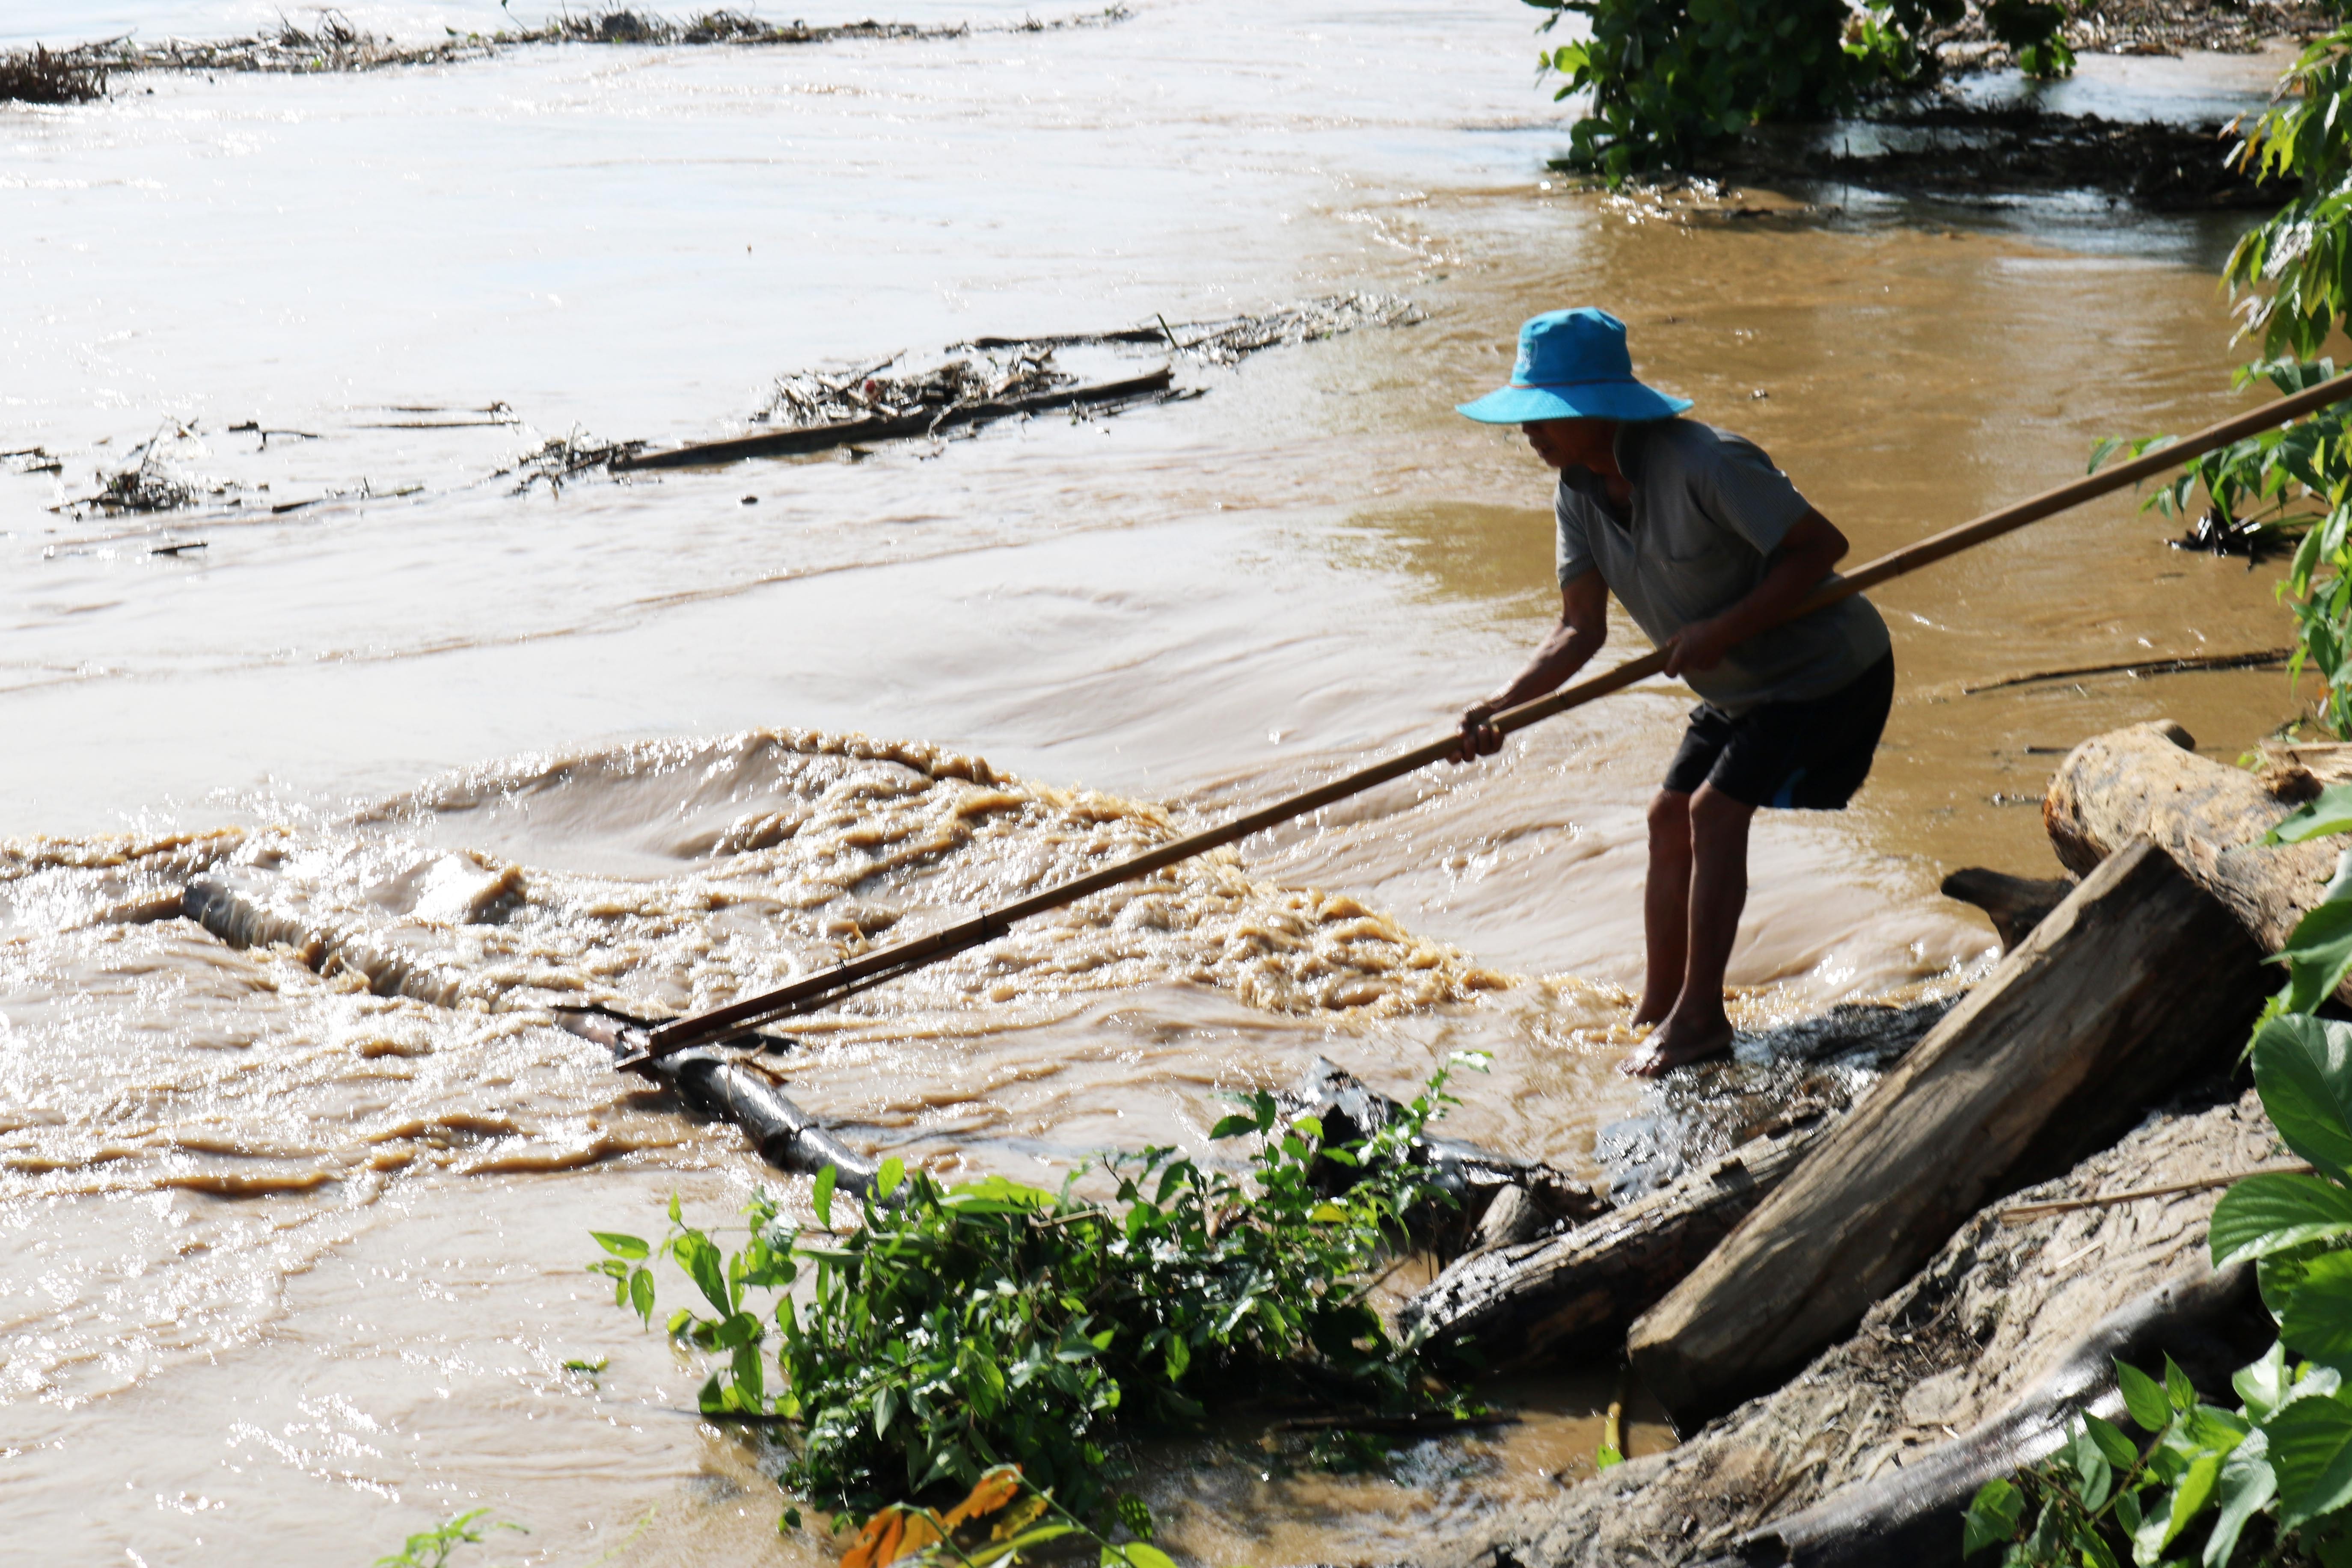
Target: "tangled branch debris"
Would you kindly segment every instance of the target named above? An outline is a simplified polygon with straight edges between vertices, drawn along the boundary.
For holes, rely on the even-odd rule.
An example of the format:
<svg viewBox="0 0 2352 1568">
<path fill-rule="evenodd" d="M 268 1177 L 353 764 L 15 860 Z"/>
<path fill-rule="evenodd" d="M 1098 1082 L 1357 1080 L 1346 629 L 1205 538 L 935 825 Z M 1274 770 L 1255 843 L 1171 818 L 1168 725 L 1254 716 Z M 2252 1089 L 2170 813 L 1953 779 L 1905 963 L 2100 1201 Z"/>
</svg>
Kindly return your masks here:
<svg viewBox="0 0 2352 1568">
<path fill-rule="evenodd" d="M 866 371 L 832 376 L 806 370 L 779 378 L 769 402 L 751 415 L 752 422 L 803 428 L 881 417 L 897 418 L 925 412 L 945 412 L 963 404 L 1032 396 L 1074 383 L 1076 379 L 1052 365 L 1052 348 L 1035 351 L 1019 350 L 1003 359 L 983 355 L 977 365 L 971 358 L 954 358 L 927 371 L 892 376 L 883 373 L 901 357 L 898 355 Z"/>
<path fill-rule="evenodd" d="M 618 459 L 621 469 L 699 465 L 766 456 L 804 455 L 856 443 L 938 436 L 950 430 L 1068 408 L 1102 415 L 1141 404 L 1201 395 L 1198 390 L 1171 390 L 1172 364 L 1143 375 L 1084 384 L 1054 362 L 1057 350 L 1078 346 L 1135 346 L 1214 365 L 1228 365 L 1268 347 L 1321 340 L 1366 325 L 1405 325 L 1422 319 L 1411 302 L 1387 296 L 1343 295 L 1310 300 L 1268 312 L 1172 327 L 1156 315 L 1150 327 L 1024 339 L 983 338 L 951 347 L 930 369 L 886 374 L 904 355 L 845 374 L 803 371 L 780 378 L 768 402 L 750 417 L 761 432 Z"/>
<path fill-rule="evenodd" d="M 183 510 L 195 506 L 207 497 L 226 494 L 226 486 L 200 486 L 173 472 L 164 462 L 163 450 L 166 443 L 194 439 L 194 426 L 167 422 L 165 427 L 124 455 L 136 460 L 104 478 L 99 493 L 66 503 L 60 509 L 81 516 L 147 514 Z"/>
<path fill-rule="evenodd" d="M 967 23 L 939 26 L 867 20 L 840 25 L 772 24 L 725 8 L 678 20 L 622 7 L 564 15 L 538 27 L 485 33 L 449 33 L 444 40 L 426 44 L 402 43 L 361 30 L 336 10 L 321 10 L 308 28 L 287 20 L 267 32 L 228 39 L 136 42 L 126 37 L 57 51 L 35 50 L 51 70 L 96 80 L 102 92 L 105 71 L 237 71 L 276 73 L 344 72 L 485 59 L 512 48 L 550 44 L 734 46 L 805 45 L 846 41 L 955 38 L 981 32 L 1035 32 L 1108 25 L 1130 15 L 1122 4 L 1052 21 L 975 26 Z M 6 68 L 27 57 L 11 57 L 0 62 L 0 99 L 8 98 Z M 79 101 L 71 99 L 36 99 L 29 101 Z"/>
<path fill-rule="evenodd" d="M 551 495 L 560 495 L 563 484 L 588 471 L 605 467 L 644 451 L 646 441 L 598 442 L 584 436 L 576 428 L 571 434 L 548 440 L 542 446 L 508 468 L 498 470 L 492 477 L 502 478 L 520 476 L 511 494 L 527 494 L 535 484 L 546 483 Z"/>
<path fill-rule="evenodd" d="M 1059 334 L 1024 338 L 984 337 L 950 347 L 979 355 L 947 359 L 929 371 L 884 374 L 907 357 L 900 353 L 862 371 L 838 374 L 806 370 L 779 378 L 770 401 L 751 416 L 752 422 L 803 428 L 878 417 L 899 417 L 926 411 L 943 412 L 985 402 L 1012 402 L 1073 386 L 1078 379 L 1053 363 L 1055 350 L 1071 347 L 1131 345 L 1169 350 L 1204 364 L 1229 365 L 1267 348 L 1319 340 L 1363 327 L 1409 325 L 1423 319 L 1418 308 L 1401 297 L 1347 293 L 1311 299 L 1261 313 L 1170 325 L 1157 317 L 1150 325 L 1102 332 Z"/>
<path fill-rule="evenodd" d="M 80 103 L 105 96 L 107 74 L 104 66 L 78 58 L 73 52 L 55 53 L 37 45 L 31 51 L 0 53 L 0 101 L 57 105 Z"/>
<path fill-rule="evenodd" d="M 1323 340 L 1362 327 L 1413 325 L 1423 319 L 1416 305 L 1398 296 L 1355 293 L 1316 298 L 1265 313 L 1173 324 L 1155 317 L 1152 324 L 1112 331 L 1024 338 L 982 337 L 960 346 L 981 350 L 1045 350 L 1079 345 L 1160 345 L 1205 363 L 1229 364 L 1265 348 Z"/>
</svg>

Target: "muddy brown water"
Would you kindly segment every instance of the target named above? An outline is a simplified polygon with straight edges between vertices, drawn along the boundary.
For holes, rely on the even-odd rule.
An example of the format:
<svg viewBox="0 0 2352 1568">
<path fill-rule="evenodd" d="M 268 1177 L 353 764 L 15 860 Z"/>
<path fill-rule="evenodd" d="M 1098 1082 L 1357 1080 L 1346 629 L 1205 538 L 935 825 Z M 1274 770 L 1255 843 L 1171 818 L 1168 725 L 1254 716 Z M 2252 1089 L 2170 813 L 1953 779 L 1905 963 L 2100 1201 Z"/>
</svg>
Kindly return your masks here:
<svg viewBox="0 0 2352 1568">
<path fill-rule="evenodd" d="M 54 1563 L 361 1561 L 467 1507 L 526 1524 L 499 1562 L 820 1562 L 824 1541 L 772 1533 L 781 1500 L 753 1449 L 686 1415 L 699 1371 L 620 1313 L 584 1272 L 590 1227 L 651 1231 L 670 1192 L 714 1220 L 771 1175 L 544 1023 L 549 1002 L 592 994 L 686 1008 L 745 993 L 867 939 L 912 931 L 1423 735 L 1507 674 L 1555 610 L 1545 475 L 1515 440 L 1449 412 L 1507 371 L 1515 325 L 1533 308 L 1592 300 L 1626 318 L 1643 370 L 1762 444 L 1867 557 L 2075 474 L 2097 436 L 2192 426 L 2235 408 L 2216 228 L 2057 201 L 1990 211 L 1909 208 L 1844 192 L 1628 201 L 1568 191 L 1543 171 L 1562 122 L 1525 81 L 1526 25 L 1506 6 L 1296 12 L 1168 3 L 1110 27 L 769 52 L 572 48 L 357 78 L 147 78 L 103 106 L 0 113 L 0 298 L 10 321 L 0 450 L 43 446 L 63 468 L 0 474 L 4 861 L 0 877 L 0 1501 L 15 1541 Z M 809 1022 L 792 1092 L 862 1142 L 940 1166 L 1052 1180 L 1092 1147 L 1202 1141 L 1228 1091 L 1286 1082 L 1319 1054 L 1393 1092 L 1464 1046 L 1493 1054 L 1450 1131 L 1590 1172 L 1600 1132 L 1655 1104 L 1612 1071 L 1638 968 L 1642 807 L 1691 699 L 1658 685 L 1550 724 L 1477 768 L 1405 780 Z M 2283 642 L 2273 568 L 2182 553 L 2117 498 L 1882 591 L 1903 684 L 1873 782 L 1846 814 L 1769 820 L 1733 976 L 1746 1022 L 1948 991 L 1986 959 L 1990 932 L 1934 887 L 1957 864 L 2050 874 L 2034 801 L 2063 748 L 2097 730 L 2163 714 L 2232 757 L 2293 712 L 2277 673 L 2095 678 L 1965 695 L 1985 677 Z M 1102 422 L 1042 420 L 957 441 L 520 495 L 488 476 L 553 434 L 670 441 L 736 430 L 779 374 L 972 337 L 1207 318 L 1354 287 L 1410 296 L 1426 320 L 1178 374 L 1205 396 Z M 1146 1480 L 1184 1555 L 1267 1563 L 1399 1557 L 1589 1469 L 1613 1366 L 1508 1389 L 1525 1425 L 1413 1448 L 1389 1478 L 1287 1475 L 1243 1441 L 1156 1450 Z M 179 884 L 223 876 L 352 956 L 324 977 L 282 948 L 236 951 L 167 913 Z M 212 497 L 190 513 L 114 520 L 62 511 L 152 436 L 156 462 Z M 494 7 L 379 5 L 352 18 L 385 29 L 482 24 Z M 223 35 L 247 19 L 205 7 L 125 11 L 151 31 Z M 1018 22 L 1017 8 L 913 6 L 907 19 Z M 1635 1407 L 1636 1448 L 1670 1440 Z"/>
</svg>

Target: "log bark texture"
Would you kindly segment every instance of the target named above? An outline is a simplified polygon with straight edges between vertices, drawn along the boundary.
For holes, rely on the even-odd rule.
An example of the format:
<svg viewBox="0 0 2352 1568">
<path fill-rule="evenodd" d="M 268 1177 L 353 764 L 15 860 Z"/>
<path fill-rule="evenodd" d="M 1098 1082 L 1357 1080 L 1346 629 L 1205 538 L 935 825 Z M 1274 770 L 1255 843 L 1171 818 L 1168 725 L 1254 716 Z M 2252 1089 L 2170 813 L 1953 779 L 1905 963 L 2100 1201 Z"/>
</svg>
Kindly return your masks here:
<svg viewBox="0 0 2352 1568">
<path fill-rule="evenodd" d="M 2183 870 L 2229 909 L 2266 953 L 2277 951 L 2330 879 L 2341 843 L 2326 841 L 2267 849 L 2259 841 L 2313 790 L 2312 773 L 2300 766 L 2254 772 L 2203 758 L 2184 748 L 2186 735 L 2175 725 L 2153 722 L 2105 734 L 2084 742 L 2063 761 L 2044 800 L 2044 821 L 2061 862 L 2084 875 L 2137 837 L 2146 837 L 2167 851 Z"/>
<path fill-rule="evenodd" d="M 2104 862 L 1813 1150 L 1798 1171 L 1756 1209 L 1698 1269 L 1632 1327 L 1627 1348 L 1646 1383 L 1681 1422 L 1716 1412 L 1773 1384 L 1851 1328 L 1873 1303 L 1909 1276 L 1987 1199 L 2054 1171 L 2112 1140 L 2194 1067 L 2228 1059 L 2275 980 L 2233 917 L 2153 845 L 2139 840 Z"/>
<path fill-rule="evenodd" d="M 1457 1260 L 1403 1308 L 1399 1318 L 1406 1327 L 1424 1326 L 1433 1344 L 1453 1350 L 1474 1350 L 1487 1364 L 1510 1364 L 1554 1355 L 1623 1326 L 1665 1294 L 1794 1169 L 1834 1119 L 1819 1113 L 1787 1130 L 1751 1140 L 1653 1193 L 1556 1236 L 1477 1252 Z"/>
<path fill-rule="evenodd" d="M 2221 1375 L 2200 1385 L 2217 1404 L 2234 1404 L 2225 1375 L 2252 1355 L 2192 1358 L 2192 1343 L 2116 1343 L 2116 1328 L 2147 1321 L 2150 1294 L 2207 1279 L 2207 1221 L 2222 1190 L 2214 1186 L 2125 1204 L 2044 1213 L 2020 1225 L 2003 1222 L 1998 1206 L 1979 1212 L 1918 1273 L 1872 1308 L 1855 1333 L 1812 1361 L 1801 1375 L 1666 1450 L 1640 1455 L 1602 1472 L 1562 1473 L 1563 1491 L 1525 1501 L 1430 1547 L 1418 1568 L 1670 1568 L 1748 1555 L 1742 1543 L 1774 1535 L 1782 1550 L 1756 1553 L 1770 1563 L 1831 1557 L 1916 1515 L 1875 1490 L 1899 1488 L 1914 1504 L 1960 1459 L 1971 1464 L 2071 1414 L 2070 1383 L 2096 1406 L 2107 1385 L 2085 1389 L 2065 1369 L 2113 1371 L 2103 1357 L 2120 1347 L 2149 1367 L 2168 1349 L 2196 1378 L 2202 1364 Z M 2252 1089 L 2232 1102 L 2199 1112 L 2153 1114 L 2115 1145 L 2027 1196 L 2051 1200 L 2169 1186 L 2289 1159 Z M 1859 1561 L 1925 1568 L 1939 1559 L 1907 1542 Z M 1925 1542 L 1957 1558 L 1961 1529 L 1948 1518 Z M 1835 1498 L 1838 1521 L 1818 1506 Z"/>
</svg>

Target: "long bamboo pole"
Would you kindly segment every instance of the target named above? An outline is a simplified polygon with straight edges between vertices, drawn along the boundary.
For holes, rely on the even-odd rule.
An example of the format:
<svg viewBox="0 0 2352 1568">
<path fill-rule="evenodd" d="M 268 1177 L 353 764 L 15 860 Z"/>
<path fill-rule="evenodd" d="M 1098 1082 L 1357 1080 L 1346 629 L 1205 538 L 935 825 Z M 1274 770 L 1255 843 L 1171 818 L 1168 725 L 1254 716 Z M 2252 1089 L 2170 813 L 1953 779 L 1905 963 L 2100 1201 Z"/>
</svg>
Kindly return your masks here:
<svg viewBox="0 0 2352 1568">
<path fill-rule="evenodd" d="M 938 931 L 898 943 L 753 998 L 651 1029 L 640 1052 L 621 1061 L 622 1066 L 740 1035 L 775 1019 L 807 1012 L 989 942 L 1024 920 L 1255 834 L 1445 758 L 1455 752 L 1459 737 L 1449 734 L 1299 794 Z M 2352 397 L 2352 373 L 2347 373 L 2134 458 L 1894 551 L 1818 589 L 1785 619 L 1797 618 L 2167 470 L 2185 461 Z M 1495 716 L 1494 727 L 1507 734 L 1600 699 L 1663 672 L 1668 656 L 1661 649 Z"/>
</svg>

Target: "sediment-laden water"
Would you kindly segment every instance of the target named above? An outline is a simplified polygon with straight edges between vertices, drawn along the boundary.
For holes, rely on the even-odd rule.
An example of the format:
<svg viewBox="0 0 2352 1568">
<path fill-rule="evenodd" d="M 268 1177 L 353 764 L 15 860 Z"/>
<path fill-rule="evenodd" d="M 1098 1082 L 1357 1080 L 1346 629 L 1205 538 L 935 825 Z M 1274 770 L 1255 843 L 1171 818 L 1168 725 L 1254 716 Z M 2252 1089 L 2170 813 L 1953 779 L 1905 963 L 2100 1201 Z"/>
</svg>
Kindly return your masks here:
<svg viewBox="0 0 2352 1568">
<path fill-rule="evenodd" d="M 1838 192 L 1622 199 L 1570 192 L 1542 165 L 1565 142 L 1518 6 L 1288 11 L 1167 0 L 1090 26 L 760 50 L 572 47 L 366 76 L 126 76 L 101 105 L 0 111 L 0 715 L 16 738 L 0 763 L 0 1498 L 16 1540 L 54 1563 L 363 1561 L 464 1507 L 521 1521 L 500 1561 L 817 1562 L 821 1538 L 778 1539 L 756 1452 L 687 1415 L 699 1371 L 608 1303 L 584 1232 L 653 1228 L 670 1192 L 714 1218 L 773 1175 L 546 1021 L 565 1000 L 669 1010 L 720 1002 L 1295 789 L 1433 727 L 1507 674 L 1553 610 L 1546 475 L 1513 439 L 1450 413 L 1507 370 L 1511 331 L 1534 308 L 1594 301 L 1626 318 L 1644 371 L 1764 444 L 1866 557 L 2077 473 L 2095 437 L 2192 425 L 2235 407 L 2215 228 L 2071 203 L 1931 211 Z M 1476 768 L 1404 780 L 794 1025 L 790 1092 L 856 1140 L 938 1166 L 1053 1180 L 1092 1147 L 1202 1141 L 1227 1091 L 1286 1082 L 1319 1054 L 1393 1092 L 1464 1046 L 1491 1053 L 1451 1132 L 1590 1172 L 1601 1130 L 1654 1104 L 1612 1071 L 1640 961 L 1641 810 L 1691 699 L 1660 685 L 1554 722 Z M 1958 863 L 2051 875 L 2034 803 L 2057 755 L 2084 734 L 2165 713 L 2232 757 L 2292 712 L 2278 673 L 2082 677 L 1968 695 L 1992 677 L 2284 642 L 2269 568 L 2179 552 L 2117 499 L 1882 591 L 1903 684 L 1874 781 L 1847 814 L 1767 821 L 1734 977 L 1746 1022 L 1948 989 L 1992 945 L 1980 918 L 1933 893 Z M 965 340 L 1204 319 L 1351 289 L 1410 297 L 1423 319 L 1213 365 L 1175 356 L 1181 402 L 809 459 L 520 488 L 514 465 L 551 437 L 666 442 L 741 431 L 782 375 Z M 1150 1476 L 1179 1550 L 1222 1563 L 1401 1557 L 1587 1465 L 1613 1368 L 1533 1390 L 1527 1427 L 1415 1448 L 1394 1479 L 1291 1477 L 1214 1442 L 1160 1452 Z M 236 7 L 119 7 L 105 19 L 37 8 L 0 28 L 56 42 L 119 26 L 215 37 L 271 20 Z M 142 462 L 198 504 L 152 516 L 75 505 Z M 497 7 L 383 5 L 349 15 L 385 32 L 493 26 Z M 177 915 L 190 879 L 229 889 L 248 921 L 233 943 Z M 1025 11 L 937 0 L 894 15 L 1011 28 Z M 2229 73 L 2206 61 L 2183 77 L 2200 113 Z M 2115 90 L 2164 99 L 2144 61 Z"/>
</svg>

